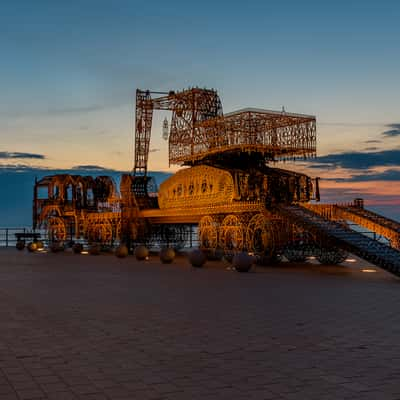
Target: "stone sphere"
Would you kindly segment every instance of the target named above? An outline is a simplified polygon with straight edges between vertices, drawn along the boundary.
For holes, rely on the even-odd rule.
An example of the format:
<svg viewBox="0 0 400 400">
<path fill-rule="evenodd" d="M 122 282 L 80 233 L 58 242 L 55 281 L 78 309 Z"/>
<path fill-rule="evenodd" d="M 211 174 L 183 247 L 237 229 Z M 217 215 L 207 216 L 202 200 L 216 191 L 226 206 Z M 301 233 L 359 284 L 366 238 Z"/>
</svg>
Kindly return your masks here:
<svg viewBox="0 0 400 400">
<path fill-rule="evenodd" d="M 75 243 L 72 247 L 72 249 L 75 254 L 79 254 L 81 253 L 83 249 L 83 245 L 80 243 Z"/>
<path fill-rule="evenodd" d="M 207 258 L 204 252 L 198 249 L 191 250 L 188 256 L 189 261 L 193 267 L 195 267 L 199 268 L 203 266 L 207 259 Z"/>
<path fill-rule="evenodd" d="M 92 255 L 99 255 L 101 251 L 101 249 L 100 245 L 96 244 L 92 244 L 89 248 L 89 254 Z"/>
<path fill-rule="evenodd" d="M 149 251 L 146 246 L 142 245 L 140 245 L 136 247 L 134 251 L 134 254 L 137 260 L 145 260 L 149 255 Z"/>
<path fill-rule="evenodd" d="M 23 250 L 25 247 L 25 242 L 20 240 L 18 241 L 17 241 L 16 245 L 16 249 L 21 250 Z"/>
<path fill-rule="evenodd" d="M 44 243 L 41 241 L 37 241 L 36 244 L 38 250 L 41 249 L 45 248 L 44 247 Z"/>
<path fill-rule="evenodd" d="M 30 242 L 27 246 L 27 248 L 29 252 L 33 252 L 37 250 L 37 244 L 34 242 Z"/>
<path fill-rule="evenodd" d="M 124 258 L 128 256 L 128 247 L 126 245 L 122 244 L 120 244 L 115 250 L 115 255 L 119 258 Z"/>
<path fill-rule="evenodd" d="M 53 242 L 52 244 L 51 242 L 50 248 L 51 252 L 55 252 L 54 253 L 63 251 L 64 249 L 63 245 L 61 244 L 63 243 L 57 242 Z"/>
<path fill-rule="evenodd" d="M 250 269 L 254 261 L 254 257 L 251 256 L 245 252 L 241 252 L 234 255 L 232 262 L 233 267 L 239 272 L 248 272 Z"/>
<path fill-rule="evenodd" d="M 160 259 L 162 263 L 167 264 L 172 263 L 175 257 L 175 251 L 171 248 L 162 248 L 160 252 Z"/>
</svg>

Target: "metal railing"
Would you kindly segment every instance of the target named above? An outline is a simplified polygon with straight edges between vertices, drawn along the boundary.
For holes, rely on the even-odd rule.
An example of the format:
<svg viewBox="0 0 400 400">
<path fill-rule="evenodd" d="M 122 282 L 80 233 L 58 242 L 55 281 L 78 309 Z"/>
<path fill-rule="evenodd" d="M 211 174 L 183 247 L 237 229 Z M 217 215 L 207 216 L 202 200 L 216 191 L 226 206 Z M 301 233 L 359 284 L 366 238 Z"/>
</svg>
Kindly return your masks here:
<svg viewBox="0 0 400 400">
<path fill-rule="evenodd" d="M 17 242 L 17 238 L 16 234 L 28 234 L 34 232 L 31 228 L 23 227 L 0 227 L 0 247 L 15 247 Z M 47 242 L 47 237 L 45 231 L 40 231 L 36 230 L 35 232 L 39 233 L 40 233 L 40 240 Z M 29 241 L 29 239 L 26 240 Z"/>
</svg>

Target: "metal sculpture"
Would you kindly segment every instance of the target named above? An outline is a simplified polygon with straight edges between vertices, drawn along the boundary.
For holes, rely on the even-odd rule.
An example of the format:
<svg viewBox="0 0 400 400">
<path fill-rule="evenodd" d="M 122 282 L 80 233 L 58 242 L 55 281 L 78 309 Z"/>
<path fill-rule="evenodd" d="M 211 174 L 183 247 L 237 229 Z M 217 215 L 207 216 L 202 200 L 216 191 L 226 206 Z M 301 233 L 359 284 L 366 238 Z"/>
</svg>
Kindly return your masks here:
<svg viewBox="0 0 400 400">
<path fill-rule="evenodd" d="M 195 133 L 198 129 L 197 125 L 211 118 L 221 116 L 222 114 L 222 106 L 216 91 L 207 89 L 194 88 L 178 92 L 156 92 L 136 90 L 136 113 L 135 136 L 135 154 L 134 175 L 146 175 L 149 151 L 153 110 L 167 110 L 172 111 L 172 119 L 169 137 L 169 143 L 170 163 L 174 162 L 176 158 L 180 158 L 182 155 L 194 152 L 195 144 Z M 159 97 L 151 97 L 155 95 Z"/>
<path fill-rule="evenodd" d="M 246 251 L 255 254 L 259 260 L 277 260 L 282 253 L 290 260 L 302 261 L 312 255 L 324 263 L 339 263 L 346 257 L 346 251 L 352 251 L 400 274 L 400 256 L 397 263 L 395 248 L 400 248 L 400 224 L 366 210 L 359 199 L 354 205 L 320 205 L 310 200 L 319 201 L 318 177 L 314 180 L 304 174 L 272 167 L 271 162 L 282 160 L 308 159 L 314 157 L 316 152 L 316 121 L 315 116 L 259 109 L 245 109 L 223 115 L 220 98 L 215 90 L 192 88 L 178 92 L 166 92 L 136 91 L 135 152 L 133 173 L 122 175 L 118 194 L 114 182 L 108 177 L 88 177 L 68 175 L 48 176 L 36 182 L 34 192 L 34 228 L 46 227 L 52 240 L 58 242 L 74 238 L 83 238 L 88 241 L 111 244 L 115 241 L 131 246 L 137 244 L 179 247 L 193 240 L 193 232 L 197 232 L 199 246 L 210 254 L 224 252 L 230 257 L 239 252 Z M 153 180 L 147 173 L 153 114 L 154 110 L 167 110 L 172 112 L 171 123 L 163 122 L 163 137 L 169 141 L 169 163 L 185 167 L 161 184 L 157 193 Z M 352 221 L 388 238 L 392 247 L 375 257 L 370 254 L 364 238 L 359 241 L 349 225 L 342 221 Z M 382 249 L 380 244 L 369 248 Z"/>
<path fill-rule="evenodd" d="M 121 225 L 120 199 L 112 178 L 105 176 L 96 177 L 72 175 L 59 175 L 47 176 L 36 182 L 34 190 L 33 219 L 33 228 L 47 228 L 49 240 L 53 242 L 62 242 L 76 238 L 84 238 L 91 242 L 111 243 L 120 235 Z"/>
</svg>

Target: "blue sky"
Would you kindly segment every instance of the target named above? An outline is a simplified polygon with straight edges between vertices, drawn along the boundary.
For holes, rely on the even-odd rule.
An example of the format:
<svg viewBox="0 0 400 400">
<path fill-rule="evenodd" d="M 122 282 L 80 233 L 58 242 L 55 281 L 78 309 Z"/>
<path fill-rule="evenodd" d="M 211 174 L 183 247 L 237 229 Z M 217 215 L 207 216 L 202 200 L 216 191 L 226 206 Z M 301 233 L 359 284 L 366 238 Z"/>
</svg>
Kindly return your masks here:
<svg viewBox="0 0 400 400">
<path fill-rule="evenodd" d="M 396 165 L 365 164 L 364 153 L 380 153 L 374 159 L 381 159 L 388 155 L 399 157 L 400 141 L 400 3 L 395 1 L 250 1 L 246 2 L 224 1 L 90 1 L 3 1 L 0 14 L 0 165 L 21 164 L 52 168 L 71 168 L 78 165 L 97 165 L 119 170 L 131 170 L 133 161 L 133 121 L 134 93 L 136 88 L 161 90 L 180 89 L 190 86 L 212 87 L 218 90 L 226 112 L 249 106 L 292 111 L 316 115 L 318 123 L 318 153 L 323 157 L 320 164 L 321 170 L 337 183 L 362 173 L 376 180 L 390 168 L 392 177 L 400 179 Z M 154 122 L 152 149 L 161 149 L 151 154 L 150 169 L 168 170 L 166 153 L 167 145 L 161 138 L 161 115 Z M 345 160 L 354 152 L 361 153 L 360 166 L 328 162 L 334 155 Z M 6 156 L 15 153 L 34 154 L 35 158 Z"/>
</svg>

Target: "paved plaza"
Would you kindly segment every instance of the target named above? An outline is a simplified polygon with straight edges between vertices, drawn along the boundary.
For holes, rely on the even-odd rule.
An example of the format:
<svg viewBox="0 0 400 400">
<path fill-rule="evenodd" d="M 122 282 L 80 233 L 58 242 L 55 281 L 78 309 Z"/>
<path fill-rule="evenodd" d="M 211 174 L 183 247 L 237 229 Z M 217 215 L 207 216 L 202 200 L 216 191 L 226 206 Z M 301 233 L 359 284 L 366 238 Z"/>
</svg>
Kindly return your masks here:
<svg viewBox="0 0 400 400">
<path fill-rule="evenodd" d="M 298 399 L 400 399 L 400 280 L 380 270 L 374 273 L 362 273 L 365 263 L 349 263 L 339 267 L 325 267 L 309 265 L 257 268 L 247 275 L 234 272 L 221 262 L 208 263 L 204 269 L 192 269 L 183 256 L 172 265 L 162 265 L 156 256 L 145 262 L 138 262 L 132 257 L 118 259 L 111 255 L 94 256 L 65 253 L 32 254 L 3 248 L 0 252 L 0 399 L 69 399 Z"/>
</svg>

